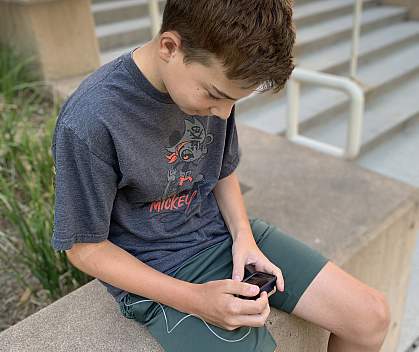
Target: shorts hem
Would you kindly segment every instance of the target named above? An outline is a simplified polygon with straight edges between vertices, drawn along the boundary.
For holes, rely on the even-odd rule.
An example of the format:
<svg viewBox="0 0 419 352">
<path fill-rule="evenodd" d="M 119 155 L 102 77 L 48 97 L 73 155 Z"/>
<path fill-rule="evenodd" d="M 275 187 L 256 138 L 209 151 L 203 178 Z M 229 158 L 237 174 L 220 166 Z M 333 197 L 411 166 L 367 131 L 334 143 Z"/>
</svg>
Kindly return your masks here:
<svg viewBox="0 0 419 352">
<path fill-rule="evenodd" d="M 291 315 L 293 311 L 298 302 L 301 298 L 310 285 L 314 280 L 327 263 L 331 260 L 325 257 L 322 263 L 312 277 L 309 284 L 302 290 L 296 294 L 292 292 L 287 292 L 288 297 L 285 301 L 281 308 L 283 311 Z"/>
</svg>

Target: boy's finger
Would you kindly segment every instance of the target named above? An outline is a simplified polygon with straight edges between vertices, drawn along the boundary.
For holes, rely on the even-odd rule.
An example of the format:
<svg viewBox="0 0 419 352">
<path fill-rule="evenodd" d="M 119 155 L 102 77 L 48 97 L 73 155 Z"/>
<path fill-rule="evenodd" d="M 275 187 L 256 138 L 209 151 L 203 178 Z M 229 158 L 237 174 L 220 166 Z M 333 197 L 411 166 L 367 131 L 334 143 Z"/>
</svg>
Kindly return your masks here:
<svg viewBox="0 0 419 352">
<path fill-rule="evenodd" d="M 248 297 L 252 297 L 257 295 L 258 294 L 260 290 L 258 286 L 248 283 L 241 282 L 241 281 L 232 280 L 231 279 L 229 288 L 227 293 L 231 293 L 240 295 Z"/>
<path fill-rule="evenodd" d="M 261 292 L 261 297 L 255 300 L 251 299 L 248 299 L 236 298 L 240 300 L 239 306 L 239 310 L 236 314 L 243 315 L 249 315 L 262 314 L 265 309 L 268 302 L 265 291 Z"/>
</svg>

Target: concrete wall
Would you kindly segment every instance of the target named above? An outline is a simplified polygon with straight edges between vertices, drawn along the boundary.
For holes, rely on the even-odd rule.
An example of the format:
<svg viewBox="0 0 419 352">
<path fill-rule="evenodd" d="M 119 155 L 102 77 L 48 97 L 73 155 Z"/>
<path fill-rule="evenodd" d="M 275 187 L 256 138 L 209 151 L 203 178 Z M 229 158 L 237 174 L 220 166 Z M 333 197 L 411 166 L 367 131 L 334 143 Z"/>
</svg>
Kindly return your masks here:
<svg viewBox="0 0 419 352">
<path fill-rule="evenodd" d="M 381 225 L 375 238 L 364 248 L 358 252 L 355 256 L 344 263 L 343 268 L 366 283 L 380 291 L 385 293 L 390 305 L 392 320 L 382 351 L 389 352 L 397 350 L 400 332 L 400 327 L 403 317 L 405 303 L 411 268 L 411 258 L 415 247 L 416 235 L 418 227 L 418 215 L 417 210 L 407 203 L 396 212 L 389 217 L 386 222 Z"/>
<path fill-rule="evenodd" d="M 41 78 L 48 80 L 56 80 L 68 77 L 82 75 L 92 71 L 100 66 L 99 52 L 89 0 L 32 0 L 20 1 L 14 0 L 0 1 L 0 11 L 1 15 L 0 28 L 0 42 L 14 47 L 18 53 L 24 56 L 35 56 L 35 66 Z"/>
<path fill-rule="evenodd" d="M 410 273 L 410 261 L 415 244 L 417 225 L 413 225 L 418 217 L 417 209 L 410 204 L 406 204 L 395 214 L 391 215 L 383 225 L 374 234 L 375 238 L 368 243 L 344 263 L 338 263 L 341 267 L 354 276 L 385 294 L 389 301 L 392 318 L 390 328 L 383 346 L 380 352 L 393 352 L 397 350 L 403 313 Z M 322 352 L 326 351 L 329 332 L 306 322 L 294 316 L 289 316 L 282 312 L 272 308 L 269 320 L 272 324 L 270 329 L 276 341 L 280 341 L 279 346 L 282 351 Z"/>
</svg>

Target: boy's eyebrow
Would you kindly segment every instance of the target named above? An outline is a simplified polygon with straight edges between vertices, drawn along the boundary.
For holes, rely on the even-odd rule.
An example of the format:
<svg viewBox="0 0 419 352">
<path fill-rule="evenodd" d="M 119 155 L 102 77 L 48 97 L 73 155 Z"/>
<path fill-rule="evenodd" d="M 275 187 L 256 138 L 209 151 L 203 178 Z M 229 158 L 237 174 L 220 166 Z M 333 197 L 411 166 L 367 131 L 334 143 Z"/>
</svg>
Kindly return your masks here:
<svg viewBox="0 0 419 352">
<path fill-rule="evenodd" d="M 225 93 L 221 91 L 216 87 L 212 84 L 211 85 L 211 86 L 217 93 L 223 97 L 234 101 L 239 100 L 235 98 L 233 98 L 229 96 Z"/>
</svg>

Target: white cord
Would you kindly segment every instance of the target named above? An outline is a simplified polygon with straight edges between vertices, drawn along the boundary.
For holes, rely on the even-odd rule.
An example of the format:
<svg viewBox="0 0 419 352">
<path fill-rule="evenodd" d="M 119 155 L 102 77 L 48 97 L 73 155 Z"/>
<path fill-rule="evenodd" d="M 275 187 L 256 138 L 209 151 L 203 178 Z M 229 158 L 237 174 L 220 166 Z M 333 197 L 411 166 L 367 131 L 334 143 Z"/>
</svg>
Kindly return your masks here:
<svg viewBox="0 0 419 352">
<path fill-rule="evenodd" d="M 199 315 L 191 314 L 187 315 L 177 322 L 169 332 L 167 317 L 164 309 L 162 305 L 158 302 L 155 303 L 159 304 L 163 311 L 164 317 L 166 322 L 166 326 L 167 332 L 168 334 L 172 332 L 176 326 L 180 324 L 183 320 L 190 316 L 194 316 L 200 318 L 214 335 L 220 339 L 227 342 L 238 342 L 245 338 L 250 332 L 252 328 L 250 327 L 248 331 L 244 336 L 237 340 L 228 340 L 221 337 L 214 332 L 208 325 L 206 321 L 202 319 Z M 146 302 L 155 302 L 152 300 L 143 300 L 135 302 L 128 304 L 124 303 L 125 306 L 131 306 L 139 303 Z"/>
</svg>

